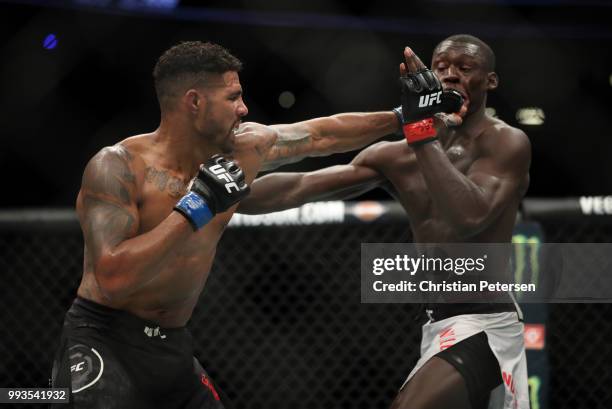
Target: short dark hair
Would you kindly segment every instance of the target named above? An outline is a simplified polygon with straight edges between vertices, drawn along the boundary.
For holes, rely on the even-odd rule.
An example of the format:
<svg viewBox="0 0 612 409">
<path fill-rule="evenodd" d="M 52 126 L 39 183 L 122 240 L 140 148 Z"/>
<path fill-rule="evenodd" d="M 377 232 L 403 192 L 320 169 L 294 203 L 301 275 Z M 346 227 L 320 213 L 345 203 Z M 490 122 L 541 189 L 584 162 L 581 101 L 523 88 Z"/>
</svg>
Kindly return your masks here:
<svg viewBox="0 0 612 409">
<path fill-rule="evenodd" d="M 434 50 L 434 55 L 441 45 L 445 42 L 454 42 L 472 44 L 478 46 L 482 52 L 482 56 L 484 60 L 485 64 L 485 69 L 490 72 L 494 71 L 496 63 L 496 58 L 494 53 L 490 46 L 482 40 L 472 35 L 466 34 L 459 34 L 450 36 L 443 40 L 436 46 Z"/>
<path fill-rule="evenodd" d="M 222 74 L 228 71 L 240 71 L 242 67 L 241 61 L 220 45 L 211 42 L 187 41 L 178 44 L 165 51 L 159 58 L 153 70 L 154 86 L 161 106 L 166 105 L 167 99 L 175 95 L 177 91 L 177 86 L 191 86 L 206 79 L 206 74 Z"/>
</svg>

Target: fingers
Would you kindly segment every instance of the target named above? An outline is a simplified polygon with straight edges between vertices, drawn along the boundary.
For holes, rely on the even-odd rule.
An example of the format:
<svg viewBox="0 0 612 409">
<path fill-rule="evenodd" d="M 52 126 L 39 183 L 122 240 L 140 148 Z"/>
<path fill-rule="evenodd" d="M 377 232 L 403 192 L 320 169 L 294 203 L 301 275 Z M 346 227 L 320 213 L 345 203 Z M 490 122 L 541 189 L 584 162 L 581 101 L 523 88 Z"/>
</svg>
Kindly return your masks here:
<svg viewBox="0 0 612 409">
<path fill-rule="evenodd" d="M 400 72 L 400 76 L 403 77 L 407 76 L 407 71 L 406 67 L 404 63 L 400 63 L 399 68 Z"/>
<path fill-rule="evenodd" d="M 457 113 L 448 114 L 442 113 L 438 113 L 434 115 L 434 127 L 439 131 L 445 128 L 454 127 L 458 126 L 462 124 L 463 118 Z"/>
<path fill-rule="evenodd" d="M 405 66 L 409 74 L 413 74 L 421 70 L 426 68 L 426 67 L 417 55 L 407 46 L 404 50 Z"/>
</svg>

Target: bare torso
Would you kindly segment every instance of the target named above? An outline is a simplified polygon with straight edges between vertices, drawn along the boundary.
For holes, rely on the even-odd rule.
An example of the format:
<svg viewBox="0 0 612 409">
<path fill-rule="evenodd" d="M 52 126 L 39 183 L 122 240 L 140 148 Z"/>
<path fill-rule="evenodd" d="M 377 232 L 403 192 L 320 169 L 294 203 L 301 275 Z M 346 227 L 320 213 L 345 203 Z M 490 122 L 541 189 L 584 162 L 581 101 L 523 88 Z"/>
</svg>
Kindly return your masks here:
<svg viewBox="0 0 612 409">
<path fill-rule="evenodd" d="M 509 242 L 520 201 L 528 185 L 528 175 L 520 182 L 520 186 L 497 218 L 484 229 L 475 235 L 468 238 L 462 238 L 441 216 L 433 201 L 413 150 L 403 141 L 396 142 L 382 142 L 371 147 L 372 152 L 367 157 L 368 165 L 383 174 L 387 181 L 384 188 L 399 201 L 409 216 L 412 231 L 416 242 L 424 243 L 465 242 Z M 499 149 L 504 141 L 495 140 L 500 138 L 500 129 L 509 126 L 501 121 L 486 116 L 481 123 L 470 132 L 460 129 L 452 129 L 440 137 L 441 144 L 453 166 L 463 174 L 467 174 L 474 162 L 491 149 Z M 461 202 L 456 206 L 463 206 Z"/>
<path fill-rule="evenodd" d="M 214 258 L 218 241 L 236 209 L 237 205 L 225 212 L 218 214 L 205 226 L 193 234 L 174 251 L 153 267 L 154 271 L 148 271 L 153 278 L 139 287 L 133 294 L 120 300 L 109 300 L 101 289 L 93 271 L 90 253 L 86 239 L 84 261 L 84 272 L 78 291 L 79 296 L 110 307 L 127 311 L 144 319 L 153 321 L 164 327 L 175 327 L 185 325 L 190 317 L 207 280 Z M 178 200 L 186 193 L 187 183 L 194 176 L 177 164 L 170 164 L 161 150 L 157 149 L 151 134 L 145 134 L 126 139 L 119 144 L 131 154 L 133 171 L 139 191 L 138 207 L 139 225 L 136 235 L 141 235 L 153 229 L 169 216 Z M 234 158 L 242 167 L 246 176 L 246 181 L 250 184 L 255 177 L 261 164 L 255 149 L 248 148 L 234 153 Z M 77 200 L 82 201 L 82 193 Z"/>
</svg>

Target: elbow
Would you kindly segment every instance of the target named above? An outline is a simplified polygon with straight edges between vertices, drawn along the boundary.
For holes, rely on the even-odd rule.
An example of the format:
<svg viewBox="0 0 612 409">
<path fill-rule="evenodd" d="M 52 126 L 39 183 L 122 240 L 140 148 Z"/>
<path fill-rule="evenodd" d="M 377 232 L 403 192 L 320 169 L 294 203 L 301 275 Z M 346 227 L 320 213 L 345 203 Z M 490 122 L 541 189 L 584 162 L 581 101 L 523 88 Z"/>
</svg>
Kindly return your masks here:
<svg viewBox="0 0 612 409">
<path fill-rule="evenodd" d="M 485 226 L 484 220 L 479 218 L 463 218 L 462 220 L 456 221 L 453 225 L 454 230 L 459 238 L 465 240 L 469 239 L 484 230 Z"/>
<path fill-rule="evenodd" d="M 338 136 L 336 132 L 326 129 L 311 129 L 309 133 L 312 139 L 312 151 L 310 156 L 326 156 L 337 153 L 341 153 L 347 151 L 346 147 Z"/>
<path fill-rule="evenodd" d="M 466 206 L 462 211 L 449 214 L 450 218 L 450 224 L 454 229 L 459 238 L 466 240 L 471 238 L 477 235 L 487 228 L 492 219 L 492 209 L 485 204 L 479 205 L 474 202 L 472 207 Z"/>
<path fill-rule="evenodd" d="M 117 261 L 115 256 L 109 255 L 100 257 L 94 268 L 94 274 L 100 290 L 104 297 L 111 302 L 121 300 L 129 295 L 125 280 L 117 266 Z"/>
<path fill-rule="evenodd" d="M 328 135 L 330 136 L 322 136 L 317 139 L 314 144 L 314 151 L 312 156 L 326 156 L 338 153 L 342 153 L 351 150 L 339 142 L 338 138 L 334 136 Z"/>
</svg>

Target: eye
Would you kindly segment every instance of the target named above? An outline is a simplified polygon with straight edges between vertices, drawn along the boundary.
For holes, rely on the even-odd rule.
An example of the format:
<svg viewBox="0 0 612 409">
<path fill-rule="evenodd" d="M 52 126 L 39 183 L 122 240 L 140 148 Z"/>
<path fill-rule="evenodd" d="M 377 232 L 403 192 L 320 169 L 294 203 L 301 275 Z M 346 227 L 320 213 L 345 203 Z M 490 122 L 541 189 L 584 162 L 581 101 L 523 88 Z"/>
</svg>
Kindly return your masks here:
<svg viewBox="0 0 612 409">
<path fill-rule="evenodd" d="M 448 66 L 446 64 L 440 63 L 436 65 L 435 68 L 436 71 L 442 71 L 448 68 Z"/>
<path fill-rule="evenodd" d="M 238 100 L 242 98 L 242 92 L 236 92 L 229 95 L 228 100 L 232 101 L 233 102 Z"/>
<path fill-rule="evenodd" d="M 461 71 L 466 73 L 471 71 L 471 67 L 469 66 L 464 66 L 466 65 L 460 67 L 460 69 Z"/>
</svg>

